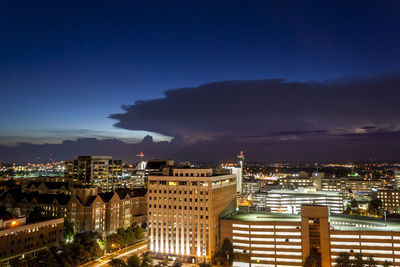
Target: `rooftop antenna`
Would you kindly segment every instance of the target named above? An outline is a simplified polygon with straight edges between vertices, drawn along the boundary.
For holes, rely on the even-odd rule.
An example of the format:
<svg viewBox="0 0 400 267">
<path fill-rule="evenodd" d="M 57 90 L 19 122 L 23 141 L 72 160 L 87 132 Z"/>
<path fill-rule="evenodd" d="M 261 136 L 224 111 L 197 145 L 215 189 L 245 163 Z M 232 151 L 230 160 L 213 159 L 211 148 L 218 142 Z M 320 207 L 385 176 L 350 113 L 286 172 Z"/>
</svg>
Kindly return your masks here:
<svg viewBox="0 0 400 267">
<path fill-rule="evenodd" d="M 140 153 L 136 154 L 136 157 L 138 157 L 142 160 L 144 156 L 144 153 L 143 152 L 138 152 Z"/>
</svg>

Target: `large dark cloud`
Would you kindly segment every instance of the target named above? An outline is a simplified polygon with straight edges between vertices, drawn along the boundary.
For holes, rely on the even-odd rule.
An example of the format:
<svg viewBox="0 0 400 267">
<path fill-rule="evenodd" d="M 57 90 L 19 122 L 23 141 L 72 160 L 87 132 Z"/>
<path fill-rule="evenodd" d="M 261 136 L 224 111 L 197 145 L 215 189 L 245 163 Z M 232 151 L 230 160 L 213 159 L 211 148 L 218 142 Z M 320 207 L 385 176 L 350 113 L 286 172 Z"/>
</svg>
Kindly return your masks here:
<svg viewBox="0 0 400 267">
<path fill-rule="evenodd" d="M 231 81 L 206 84 L 195 88 L 184 88 L 165 92 L 165 98 L 146 101 L 138 101 L 133 105 L 123 107 L 125 113 L 110 115 L 110 118 L 117 120 L 116 127 L 133 130 L 146 130 L 160 133 L 177 138 L 184 142 L 191 143 L 203 140 L 215 140 L 219 137 L 228 136 L 232 138 L 238 138 L 244 136 L 262 136 L 280 140 L 286 140 L 290 134 L 294 138 L 302 138 L 306 135 L 341 135 L 351 133 L 361 133 L 379 129 L 386 131 L 395 131 L 400 130 L 400 110 L 398 102 L 400 95 L 400 75 L 390 75 L 378 77 L 348 80 L 338 80 L 320 83 L 314 82 L 286 82 L 282 80 L 242 81 Z"/>
<path fill-rule="evenodd" d="M 0 161 L 15 161 L 32 160 L 40 156 L 45 160 L 51 152 L 55 160 L 71 159 L 78 155 L 92 154 L 99 155 L 109 155 L 129 161 L 135 160 L 135 155 L 142 150 L 148 158 L 169 158 L 202 162 L 221 161 L 233 161 L 240 150 L 244 150 L 249 161 L 329 161 L 366 160 L 370 159 L 391 160 L 400 159 L 400 75 L 388 75 L 372 78 L 346 79 L 324 82 L 286 82 L 282 80 L 242 81 L 219 82 L 203 85 L 196 88 L 185 88 L 167 91 L 164 98 L 147 101 L 139 101 L 130 106 L 123 106 L 125 113 L 109 115 L 117 121 L 116 126 L 124 129 L 153 131 L 174 137 L 171 142 L 154 142 L 149 135 L 138 144 L 127 144 L 119 140 L 113 139 L 98 140 L 93 138 L 80 139 L 75 141 L 65 141 L 61 144 L 32 145 L 24 143 L 14 147 L 0 146 Z"/>
</svg>

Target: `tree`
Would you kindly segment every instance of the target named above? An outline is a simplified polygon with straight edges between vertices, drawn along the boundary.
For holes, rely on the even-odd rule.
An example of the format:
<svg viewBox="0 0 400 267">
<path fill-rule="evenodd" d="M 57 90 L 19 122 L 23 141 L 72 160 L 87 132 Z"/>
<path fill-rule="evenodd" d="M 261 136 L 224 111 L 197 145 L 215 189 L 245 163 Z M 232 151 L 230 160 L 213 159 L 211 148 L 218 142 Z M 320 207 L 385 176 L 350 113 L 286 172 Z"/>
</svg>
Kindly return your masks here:
<svg viewBox="0 0 400 267">
<path fill-rule="evenodd" d="M 321 255 L 316 248 L 311 248 L 310 251 L 310 253 L 305 260 L 303 267 L 321 267 Z"/>
<path fill-rule="evenodd" d="M 52 218 L 51 216 L 48 216 L 46 211 L 41 207 L 34 207 L 32 211 L 30 213 L 26 220 L 27 220 L 28 223 L 36 222 L 41 221 Z"/>
<path fill-rule="evenodd" d="M 392 266 L 392 264 L 386 260 L 385 261 L 383 264 L 383 267 L 388 267 Z"/>
<path fill-rule="evenodd" d="M 355 254 L 355 259 L 352 265 L 352 267 L 364 267 L 364 261 L 362 255 L 363 254 L 357 254 L 356 256 Z"/>
<path fill-rule="evenodd" d="M 163 261 L 159 261 L 156 266 L 159 267 L 168 267 L 169 263 L 168 259 L 164 259 Z"/>
<path fill-rule="evenodd" d="M 350 254 L 346 252 L 341 252 L 336 259 L 336 266 L 339 267 L 351 267 Z"/>
<path fill-rule="evenodd" d="M 234 257 L 233 246 L 229 239 L 225 238 L 223 241 L 220 249 L 216 251 L 214 257 L 216 261 L 218 259 L 222 265 L 227 265 L 231 266 L 234 260 Z"/>
<path fill-rule="evenodd" d="M 368 211 L 372 214 L 376 215 L 380 215 L 382 211 L 382 203 L 381 199 L 373 199 L 369 202 L 368 207 Z"/>
<path fill-rule="evenodd" d="M 130 267 L 139 267 L 141 266 L 141 262 L 140 258 L 136 255 L 134 255 L 130 257 L 127 260 L 127 266 Z"/>
<path fill-rule="evenodd" d="M 102 239 L 100 235 L 96 232 L 82 232 L 84 233 L 79 233 L 75 235 L 72 243 L 68 244 L 63 247 L 62 257 L 60 258 L 65 258 L 64 262 L 66 262 L 71 265 L 79 265 L 103 255 L 103 251 L 100 246 Z"/>
<path fill-rule="evenodd" d="M 1 206 L 0 207 L 0 217 L 8 217 L 12 215 L 6 208 L 7 207 Z"/>
<path fill-rule="evenodd" d="M 172 266 L 173 267 L 181 267 L 182 265 L 182 261 L 178 259 L 176 260 L 175 260 Z"/>
<path fill-rule="evenodd" d="M 135 223 L 133 223 L 127 228 L 126 229 L 122 228 L 118 228 L 116 232 L 107 236 L 106 239 L 106 246 L 107 250 L 114 250 L 119 248 L 123 248 L 130 245 L 139 240 L 141 240 L 144 238 L 144 234 L 143 230 L 140 226 Z"/>
<path fill-rule="evenodd" d="M 343 213 L 346 214 L 350 214 L 351 213 L 351 209 L 350 205 L 347 205 Z"/>
<path fill-rule="evenodd" d="M 125 267 L 127 266 L 123 260 L 115 258 L 114 258 L 110 261 L 109 265 L 112 267 Z"/>
<path fill-rule="evenodd" d="M 350 206 L 352 214 L 359 214 L 359 211 L 358 204 L 357 200 L 353 198 L 350 203 Z"/>
<path fill-rule="evenodd" d="M 14 257 L 16 258 L 11 259 L 9 263 L 10 266 L 13 267 L 30 267 L 30 259 L 22 259 L 18 257 Z"/>
<path fill-rule="evenodd" d="M 68 242 L 72 241 L 74 234 L 75 234 L 74 229 L 74 223 L 66 219 L 64 221 L 64 229 L 63 233 L 64 241 L 68 243 Z"/>
<path fill-rule="evenodd" d="M 368 267 L 376 267 L 377 265 L 376 261 L 374 260 L 372 256 L 370 256 L 367 260 L 365 266 Z"/>
<path fill-rule="evenodd" d="M 153 265 L 153 260 L 151 256 L 147 253 L 146 253 L 142 255 L 142 260 L 141 267 L 152 267 Z"/>
</svg>

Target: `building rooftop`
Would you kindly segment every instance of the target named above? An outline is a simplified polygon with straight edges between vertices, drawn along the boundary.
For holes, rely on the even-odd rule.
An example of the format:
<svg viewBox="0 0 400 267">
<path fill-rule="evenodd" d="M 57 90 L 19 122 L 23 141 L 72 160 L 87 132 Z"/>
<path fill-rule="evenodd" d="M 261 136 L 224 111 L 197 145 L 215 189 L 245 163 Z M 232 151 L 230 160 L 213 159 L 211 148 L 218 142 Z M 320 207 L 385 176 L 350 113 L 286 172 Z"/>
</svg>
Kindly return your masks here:
<svg viewBox="0 0 400 267">
<path fill-rule="evenodd" d="M 396 231 L 400 232 L 400 219 L 388 219 L 385 223 L 385 219 L 377 219 L 369 217 L 348 215 L 344 214 L 333 214 L 329 216 L 330 225 L 335 230 L 355 231 L 353 230 L 374 231 Z M 223 219 L 230 220 L 237 220 L 257 222 L 301 222 L 301 215 L 286 214 L 267 212 L 263 211 L 255 212 L 248 212 L 238 211 L 234 213 L 223 217 Z"/>
<path fill-rule="evenodd" d="M 294 195 L 292 194 L 307 195 L 329 195 L 336 196 L 340 193 L 339 192 L 333 191 L 321 191 L 303 190 L 305 191 L 297 190 L 278 190 L 274 189 L 267 192 L 269 194 L 287 194 Z"/>
</svg>

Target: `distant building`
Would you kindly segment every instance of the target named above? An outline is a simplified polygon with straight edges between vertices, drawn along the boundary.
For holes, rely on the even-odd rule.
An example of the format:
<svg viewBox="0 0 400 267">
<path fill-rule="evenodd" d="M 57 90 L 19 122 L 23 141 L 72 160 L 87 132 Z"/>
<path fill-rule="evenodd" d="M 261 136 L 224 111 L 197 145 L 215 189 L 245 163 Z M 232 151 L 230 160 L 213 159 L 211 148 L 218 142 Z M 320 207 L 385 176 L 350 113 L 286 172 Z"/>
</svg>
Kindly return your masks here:
<svg viewBox="0 0 400 267">
<path fill-rule="evenodd" d="M 265 193 L 261 193 L 253 194 L 253 204 L 252 206 L 258 209 L 281 213 L 296 214 L 300 213 L 301 205 L 306 204 L 326 206 L 330 207 L 330 212 L 335 213 L 343 213 L 343 197 L 341 193 L 337 192 L 317 191 L 313 191 L 309 192 L 306 190 L 301 191 L 287 190 L 272 190 Z"/>
<path fill-rule="evenodd" d="M 397 168 L 394 172 L 395 180 L 395 185 L 397 189 L 400 189 L 400 170 L 398 169 Z"/>
<path fill-rule="evenodd" d="M 367 180 L 358 178 L 340 177 L 342 178 L 331 177 L 327 177 L 322 173 L 313 173 L 311 178 L 303 174 L 301 177 L 297 177 L 289 176 L 285 178 L 279 179 L 279 184 L 282 189 L 293 190 L 300 188 L 309 188 L 314 187 L 318 191 L 327 191 L 340 192 L 347 196 L 348 193 L 361 194 L 369 194 L 378 189 L 382 189 L 385 185 L 384 181 L 380 180 Z"/>
<path fill-rule="evenodd" d="M 121 176 L 122 176 L 122 160 L 114 160 L 109 156 L 78 156 L 76 160 L 65 161 L 65 178 L 72 179 L 77 181 L 81 181 L 83 185 L 99 187 L 103 191 L 110 191 L 117 188 L 121 186 L 122 182 Z"/>
<path fill-rule="evenodd" d="M 400 191 L 396 189 L 382 189 L 375 192 L 371 195 L 373 199 L 380 199 L 382 203 L 382 207 L 383 209 L 388 211 L 391 213 L 399 213 L 400 211 Z"/>
<path fill-rule="evenodd" d="M 371 193 L 379 189 L 383 189 L 385 185 L 384 181 L 378 180 L 373 180 L 353 179 L 344 179 L 345 185 L 346 190 L 353 193 Z"/>
<path fill-rule="evenodd" d="M 25 193 L 25 192 L 29 193 L 30 192 L 37 192 L 40 194 L 70 194 L 71 192 L 71 184 L 67 182 L 52 182 L 30 181 L 25 181 L 25 179 L 23 179 L 21 185 L 21 192 Z"/>
<path fill-rule="evenodd" d="M 26 218 L 19 218 L 17 219 L 10 219 L 6 220 L 0 219 L 0 266 L 7 265 L 10 259 L 30 256 L 34 256 L 38 251 L 49 248 L 53 246 L 57 246 L 63 237 L 64 218 L 48 220 L 35 223 L 26 224 Z"/>
<path fill-rule="evenodd" d="M 0 193 L 0 205 L 5 207 L 9 212 L 13 212 L 15 209 L 19 209 L 20 213 L 23 215 L 28 216 L 31 211 L 36 207 L 40 207 L 50 216 L 54 216 L 58 217 L 67 218 L 68 213 L 67 208 L 67 204 L 72 196 L 64 194 L 41 194 L 37 191 L 31 192 L 22 192 L 19 190 L 11 190 L 9 191 L 4 191 Z"/>
<path fill-rule="evenodd" d="M 343 194 L 347 193 L 346 186 L 346 180 L 348 179 L 338 178 L 326 178 L 321 180 L 321 190 L 323 191 L 342 192 Z"/>
<path fill-rule="evenodd" d="M 155 255 L 177 257 L 192 263 L 206 259 L 210 260 L 211 256 L 216 250 L 219 238 L 219 216 L 227 212 L 233 212 L 236 207 L 236 177 L 229 172 L 222 170 L 187 168 L 170 167 L 164 168 L 162 173 L 150 175 L 148 179 L 148 250 Z"/>
<path fill-rule="evenodd" d="M 244 195 L 248 195 L 256 193 L 260 191 L 262 187 L 262 182 L 260 179 L 256 179 L 253 177 L 243 178 L 243 187 L 242 185 Z"/>
</svg>

